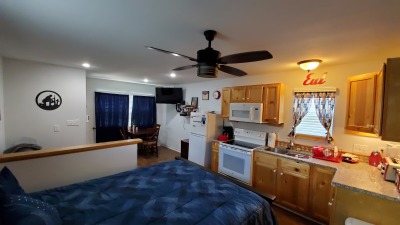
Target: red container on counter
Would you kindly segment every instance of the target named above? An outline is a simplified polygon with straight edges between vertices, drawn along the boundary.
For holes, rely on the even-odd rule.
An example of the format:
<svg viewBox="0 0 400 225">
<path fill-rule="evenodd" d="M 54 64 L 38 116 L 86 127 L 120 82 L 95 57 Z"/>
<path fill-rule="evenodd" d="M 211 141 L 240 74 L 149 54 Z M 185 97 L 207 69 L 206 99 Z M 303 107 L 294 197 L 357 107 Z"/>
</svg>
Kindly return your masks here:
<svg viewBox="0 0 400 225">
<path fill-rule="evenodd" d="M 217 140 L 222 141 L 227 141 L 228 139 L 228 135 L 219 135 L 217 138 Z"/>
<path fill-rule="evenodd" d="M 313 154 L 314 156 L 319 157 L 323 157 L 325 156 L 323 152 L 324 149 L 325 151 L 325 148 L 321 146 L 316 146 L 312 148 Z"/>
<path fill-rule="evenodd" d="M 377 151 L 373 151 L 370 156 L 369 159 L 369 165 L 373 166 L 377 166 L 381 163 L 382 159 L 382 158 L 379 152 Z"/>
</svg>

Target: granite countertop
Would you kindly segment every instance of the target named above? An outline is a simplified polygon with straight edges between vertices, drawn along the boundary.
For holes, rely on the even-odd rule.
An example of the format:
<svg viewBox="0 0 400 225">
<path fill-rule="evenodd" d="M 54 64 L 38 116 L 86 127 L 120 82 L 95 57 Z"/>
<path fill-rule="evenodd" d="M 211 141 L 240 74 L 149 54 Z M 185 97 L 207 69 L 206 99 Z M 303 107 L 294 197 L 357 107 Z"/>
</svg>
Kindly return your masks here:
<svg viewBox="0 0 400 225">
<path fill-rule="evenodd" d="M 319 166 L 335 169 L 336 171 L 332 181 L 332 186 L 338 186 L 349 189 L 355 191 L 360 192 L 382 198 L 400 202 L 400 194 L 397 190 L 393 182 L 385 181 L 383 177 L 377 167 L 370 166 L 369 164 L 362 162 L 352 164 L 344 162 L 338 163 L 312 158 L 312 157 L 308 159 L 304 158 L 299 158 L 291 156 L 276 153 L 264 150 L 266 147 L 263 146 L 255 149 L 255 151 L 274 155 L 285 158 L 292 159 L 308 163 Z"/>
</svg>

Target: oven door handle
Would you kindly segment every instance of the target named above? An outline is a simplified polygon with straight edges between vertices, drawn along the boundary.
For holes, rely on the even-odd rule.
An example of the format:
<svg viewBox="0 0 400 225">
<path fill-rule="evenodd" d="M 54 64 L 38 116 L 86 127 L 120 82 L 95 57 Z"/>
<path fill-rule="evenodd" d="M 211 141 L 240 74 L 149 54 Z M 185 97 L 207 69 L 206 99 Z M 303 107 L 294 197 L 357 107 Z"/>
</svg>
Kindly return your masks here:
<svg viewBox="0 0 400 225">
<path fill-rule="evenodd" d="M 231 151 L 236 152 L 240 154 L 245 154 L 247 155 L 252 153 L 249 151 L 244 150 L 230 146 L 228 147 L 226 147 L 222 145 L 220 147 L 220 151 Z"/>
</svg>

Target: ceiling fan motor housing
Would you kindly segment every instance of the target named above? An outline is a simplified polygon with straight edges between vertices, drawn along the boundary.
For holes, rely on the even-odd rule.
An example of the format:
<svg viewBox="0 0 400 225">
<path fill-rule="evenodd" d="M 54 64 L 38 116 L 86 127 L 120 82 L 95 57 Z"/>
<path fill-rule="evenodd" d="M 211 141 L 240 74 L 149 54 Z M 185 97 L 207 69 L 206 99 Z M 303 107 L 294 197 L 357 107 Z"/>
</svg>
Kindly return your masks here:
<svg viewBox="0 0 400 225">
<path fill-rule="evenodd" d="M 209 48 L 204 49 L 197 52 L 197 56 L 198 66 L 197 76 L 207 78 L 215 78 L 217 75 L 218 71 L 218 67 L 217 60 L 220 56 L 220 52 L 213 49 L 209 47 Z"/>
</svg>

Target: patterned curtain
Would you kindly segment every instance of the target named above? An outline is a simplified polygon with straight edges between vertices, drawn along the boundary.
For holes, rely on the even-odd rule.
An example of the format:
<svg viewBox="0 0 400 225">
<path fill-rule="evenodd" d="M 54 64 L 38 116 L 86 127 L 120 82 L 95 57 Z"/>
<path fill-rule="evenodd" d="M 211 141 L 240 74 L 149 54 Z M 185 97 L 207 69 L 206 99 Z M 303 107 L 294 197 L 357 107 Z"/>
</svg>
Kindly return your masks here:
<svg viewBox="0 0 400 225">
<path fill-rule="evenodd" d="M 314 94 L 314 102 L 316 110 L 317 116 L 318 117 L 320 122 L 327 132 L 326 135 L 326 140 L 329 144 L 330 143 L 334 140 L 330 133 L 330 129 L 332 124 L 332 118 L 334 113 L 335 99 L 335 92 L 317 92 L 312 94 Z"/>
<path fill-rule="evenodd" d="M 156 117 L 156 106 L 155 97 L 139 96 L 133 96 L 132 115 L 132 121 L 135 125 L 136 126 L 140 128 L 149 128 L 153 127 L 156 123 L 157 122 Z"/>
<path fill-rule="evenodd" d="M 295 129 L 300 123 L 302 119 L 308 112 L 311 105 L 312 95 L 311 93 L 307 92 L 302 93 L 298 92 L 299 93 L 295 93 L 295 95 L 293 107 L 293 119 L 294 123 L 292 127 L 292 131 L 290 132 L 288 136 L 292 138 L 294 138 L 296 133 Z"/>
</svg>

